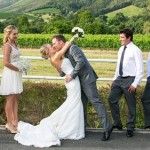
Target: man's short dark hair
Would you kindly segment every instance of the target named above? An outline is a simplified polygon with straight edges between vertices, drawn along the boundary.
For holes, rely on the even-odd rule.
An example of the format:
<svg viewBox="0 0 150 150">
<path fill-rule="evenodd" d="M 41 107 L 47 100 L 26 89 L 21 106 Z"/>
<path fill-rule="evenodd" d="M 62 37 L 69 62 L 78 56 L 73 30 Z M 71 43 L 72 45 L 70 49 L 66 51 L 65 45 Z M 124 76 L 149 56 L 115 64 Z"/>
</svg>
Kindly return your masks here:
<svg viewBox="0 0 150 150">
<path fill-rule="evenodd" d="M 130 40 L 133 41 L 133 31 L 130 29 L 126 28 L 122 30 L 121 29 L 120 34 L 124 34 L 126 37 L 127 38 L 131 37 L 130 38 Z"/>
<path fill-rule="evenodd" d="M 66 38 L 62 35 L 61 34 L 59 35 L 55 35 L 51 38 L 53 39 L 56 38 L 57 40 L 62 41 L 65 43 L 66 42 Z"/>
</svg>

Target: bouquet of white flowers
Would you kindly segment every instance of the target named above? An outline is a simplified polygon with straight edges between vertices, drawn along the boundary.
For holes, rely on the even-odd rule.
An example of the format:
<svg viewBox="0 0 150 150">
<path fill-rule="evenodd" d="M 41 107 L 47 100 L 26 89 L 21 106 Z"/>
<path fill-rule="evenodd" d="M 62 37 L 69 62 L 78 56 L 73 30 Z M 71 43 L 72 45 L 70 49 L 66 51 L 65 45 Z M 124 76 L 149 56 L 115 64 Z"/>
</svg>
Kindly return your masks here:
<svg viewBox="0 0 150 150">
<path fill-rule="evenodd" d="M 13 65 L 17 67 L 19 70 L 21 72 L 25 75 L 27 75 L 27 71 L 29 70 L 31 65 L 30 64 L 30 60 L 28 59 L 22 58 L 18 61 L 13 63 Z"/>
<path fill-rule="evenodd" d="M 82 28 L 78 27 L 74 27 L 72 30 L 73 35 L 78 35 L 78 37 L 84 37 L 84 30 Z"/>
</svg>

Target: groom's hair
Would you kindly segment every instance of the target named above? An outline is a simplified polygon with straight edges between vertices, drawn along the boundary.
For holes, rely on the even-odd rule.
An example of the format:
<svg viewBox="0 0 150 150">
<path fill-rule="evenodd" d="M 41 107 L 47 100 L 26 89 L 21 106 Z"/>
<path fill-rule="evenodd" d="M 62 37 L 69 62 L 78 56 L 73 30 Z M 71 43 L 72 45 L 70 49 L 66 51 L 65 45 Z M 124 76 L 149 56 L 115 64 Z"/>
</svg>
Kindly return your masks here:
<svg viewBox="0 0 150 150">
<path fill-rule="evenodd" d="M 66 42 L 66 38 L 62 35 L 61 34 L 59 35 L 55 35 L 51 38 L 53 39 L 56 38 L 57 40 L 62 41 L 65 43 Z"/>
</svg>

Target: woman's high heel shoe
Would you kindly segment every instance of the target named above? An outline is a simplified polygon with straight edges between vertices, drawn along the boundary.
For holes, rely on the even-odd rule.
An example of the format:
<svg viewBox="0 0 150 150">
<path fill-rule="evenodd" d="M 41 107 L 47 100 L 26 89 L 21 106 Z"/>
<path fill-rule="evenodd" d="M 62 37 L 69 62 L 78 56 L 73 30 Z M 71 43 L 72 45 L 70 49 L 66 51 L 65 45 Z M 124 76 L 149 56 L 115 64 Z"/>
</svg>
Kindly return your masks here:
<svg viewBox="0 0 150 150">
<path fill-rule="evenodd" d="M 6 123 L 5 127 L 10 133 L 15 134 L 17 133 L 17 130 L 16 130 L 12 127 L 7 124 Z"/>
</svg>

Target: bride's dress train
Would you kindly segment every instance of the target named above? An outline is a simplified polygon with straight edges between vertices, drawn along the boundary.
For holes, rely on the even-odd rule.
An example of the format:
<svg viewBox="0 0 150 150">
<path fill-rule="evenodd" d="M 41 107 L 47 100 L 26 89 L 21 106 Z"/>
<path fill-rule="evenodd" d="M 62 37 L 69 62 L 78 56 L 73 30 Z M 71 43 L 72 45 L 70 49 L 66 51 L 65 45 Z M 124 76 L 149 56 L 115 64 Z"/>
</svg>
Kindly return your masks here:
<svg viewBox="0 0 150 150">
<path fill-rule="evenodd" d="M 81 96 L 80 83 L 78 77 L 77 78 L 68 83 L 65 84 L 65 85 L 67 89 L 67 98 L 63 104 L 48 117 L 41 120 L 39 124 L 35 126 L 31 125 L 31 124 L 20 121 L 19 120 L 18 127 L 18 132 L 14 137 L 14 139 L 23 145 L 27 145 L 28 146 L 32 145 L 36 147 L 49 147 L 53 145 L 61 145 L 60 139 L 72 139 L 76 140 L 84 138 L 84 123 L 83 108 L 81 100 Z M 69 74 L 72 72 L 73 68 L 69 60 L 70 59 L 64 58 L 61 65 L 61 68 L 64 73 Z"/>
</svg>

